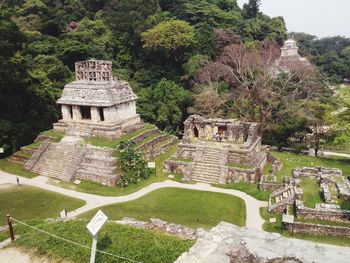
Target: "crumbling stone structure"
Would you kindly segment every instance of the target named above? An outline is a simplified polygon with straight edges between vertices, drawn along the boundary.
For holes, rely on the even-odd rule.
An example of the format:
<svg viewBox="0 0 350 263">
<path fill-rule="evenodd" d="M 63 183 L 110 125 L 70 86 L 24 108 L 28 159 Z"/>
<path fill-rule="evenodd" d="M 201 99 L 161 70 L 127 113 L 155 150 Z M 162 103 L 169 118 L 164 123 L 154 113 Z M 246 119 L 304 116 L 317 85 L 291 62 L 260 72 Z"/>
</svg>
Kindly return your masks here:
<svg viewBox="0 0 350 263">
<path fill-rule="evenodd" d="M 184 175 L 184 179 L 209 183 L 218 183 L 222 184 L 234 182 L 245 182 L 254 183 L 260 181 L 261 170 L 266 163 L 266 150 L 261 145 L 261 138 L 258 134 L 259 128 L 259 123 L 242 122 L 237 120 L 215 119 L 206 119 L 197 115 L 191 115 L 184 123 L 184 135 L 178 151 L 170 160 L 166 161 L 165 167 L 165 171 L 171 173 L 180 173 Z M 182 161 L 181 159 L 187 159 L 187 162 Z"/>
<path fill-rule="evenodd" d="M 283 46 L 281 49 L 281 56 L 277 59 L 274 62 L 270 69 L 271 74 L 277 76 L 280 72 L 288 73 L 292 70 L 308 70 L 312 71 L 313 69 L 312 65 L 308 60 L 308 59 L 300 56 L 298 52 L 298 47 L 296 41 L 292 39 L 287 39 L 289 40 L 285 41 Z"/>
<path fill-rule="evenodd" d="M 140 118 L 136 111 L 136 96 L 127 82 L 116 79 L 112 74 L 112 62 L 100 60 L 90 60 L 75 63 L 75 70 L 76 80 L 66 85 L 60 99 L 56 102 L 61 105 L 62 118 L 58 123 L 54 124 L 54 129 L 58 131 L 63 131 L 69 134 L 74 135 L 91 136 L 95 135 L 110 138 L 115 138 L 119 137 L 124 133 L 132 130 L 134 126 L 140 123 Z"/>
</svg>

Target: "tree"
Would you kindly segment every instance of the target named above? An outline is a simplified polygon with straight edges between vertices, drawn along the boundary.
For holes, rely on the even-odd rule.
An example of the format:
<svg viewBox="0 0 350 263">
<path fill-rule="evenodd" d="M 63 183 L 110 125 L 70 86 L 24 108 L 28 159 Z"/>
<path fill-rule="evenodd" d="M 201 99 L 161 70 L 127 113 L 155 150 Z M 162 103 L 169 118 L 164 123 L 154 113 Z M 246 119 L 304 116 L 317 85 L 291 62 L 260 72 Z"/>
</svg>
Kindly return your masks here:
<svg viewBox="0 0 350 263">
<path fill-rule="evenodd" d="M 141 34 L 142 42 L 144 43 L 142 47 L 156 50 L 158 49 L 162 49 L 175 53 L 179 48 L 193 45 L 195 42 L 195 29 L 188 23 L 184 21 L 178 20 L 172 20 L 168 21 L 162 22 L 161 23 Z"/>
<path fill-rule="evenodd" d="M 245 16 L 245 17 L 249 19 L 257 17 L 259 12 L 259 8 L 261 4 L 261 0 L 249 0 L 249 2 L 243 5 L 243 12 Z"/>
<path fill-rule="evenodd" d="M 315 149 L 315 156 L 318 156 L 319 149 L 321 148 L 322 144 L 326 142 L 327 138 L 331 136 L 334 131 L 332 126 L 334 123 L 334 116 L 331 114 L 332 110 L 331 106 L 320 102 L 316 100 L 311 100 L 306 103 L 305 107 L 302 107 L 303 113 L 311 132 L 308 137 L 307 141 L 311 147 Z"/>
<path fill-rule="evenodd" d="M 219 82 L 225 82 L 230 88 L 229 95 L 233 102 L 232 109 L 241 119 L 249 121 L 259 122 L 261 125 L 261 134 L 267 129 L 273 118 L 290 110 L 293 103 L 300 100 L 305 102 L 311 98 L 313 93 L 320 86 L 316 85 L 315 75 L 312 68 L 304 66 L 297 62 L 291 64 L 289 73 L 282 73 L 277 76 L 272 75 L 271 65 L 278 55 L 279 51 L 275 45 L 270 44 L 261 46 L 260 48 L 249 48 L 242 44 L 238 45 L 232 45 L 225 48 L 220 56 L 213 62 L 208 64 L 200 70 L 195 79 L 196 84 L 207 84 Z"/>
<path fill-rule="evenodd" d="M 162 129 L 169 129 L 174 131 L 178 131 L 186 117 L 186 110 L 190 104 L 191 100 L 191 94 L 171 80 L 162 79 L 159 83 L 149 88 L 140 91 L 138 103 L 138 110 L 144 120 L 155 124 Z"/>
</svg>

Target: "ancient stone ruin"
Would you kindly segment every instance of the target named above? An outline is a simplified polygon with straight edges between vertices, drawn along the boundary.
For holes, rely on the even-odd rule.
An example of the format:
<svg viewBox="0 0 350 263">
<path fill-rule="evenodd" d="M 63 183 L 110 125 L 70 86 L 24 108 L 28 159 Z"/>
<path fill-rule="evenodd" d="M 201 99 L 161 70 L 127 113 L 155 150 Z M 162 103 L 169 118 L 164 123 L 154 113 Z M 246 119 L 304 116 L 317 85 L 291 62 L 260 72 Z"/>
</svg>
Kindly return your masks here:
<svg viewBox="0 0 350 263">
<path fill-rule="evenodd" d="M 119 80 L 112 76 L 112 62 L 108 61 L 94 60 L 76 62 L 75 67 L 76 80 L 66 85 L 60 99 L 56 102 L 61 105 L 62 114 L 62 118 L 58 123 L 54 124 L 54 129 L 58 131 L 63 131 L 70 135 L 93 136 L 100 136 L 110 138 L 118 138 L 124 133 L 134 128 L 140 122 L 140 118 L 136 111 L 136 96 L 127 82 Z"/>
<path fill-rule="evenodd" d="M 243 122 L 237 120 L 213 119 L 206 119 L 200 116 L 192 115 L 184 123 L 184 135 L 178 151 L 173 157 L 166 161 L 165 171 L 171 173 L 178 173 L 183 174 L 185 180 L 189 180 L 210 183 L 218 183 L 223 184 L 233 182 L 248 182 L 253 183 L 259 181 L 262 169 L 266 163 L 266 152 L 261 146 L 261 137 L 258 135 L 259 123 Z"/>
<path fill-rule="evenodd" d="M 290 73 L 292 69 L 294 71 L 298 71 L 313 70 L 312 64 L 308 61 L 308 59 L 300 56 L 298 52 L 298 47 L 296 41 L 292 39 L 287 39 L 289 40 L 285 41 L 283 46 L 281 49 L 281 54 L 279 58 L 274 61 L 272 66 L 270 67 L 270 71 L 272 75 L 276 76 L 280 73 L 284 72 L 285 73 Z"/>
<path fill-rule="evenodd" d="M 132 90 L 127 82 L 121 81 L 112 76 L 112 61 L 90 60 L 75 63 L 76 80 L 66 85 L 58 102 L 61 106 L 63 118 L 54 124 L 54 130 L 64 132 L 65 136 L 60 142 L 54 142 L 40 136 L 36 139 L 45 141 L 36 149 L 29 160 L 25 163 L 25 168 L 38 174 L 59 179 L 63 181 L 73 181 L 77 179 L 81 179 L 111 186 L 116 184 L 120 176 L 116 171 L 116 159 L 113 155 L 113 149 L 97 147 L 85 144 L 81 137 L 98 136 L 109 138 L 117 138 L 131 131 L 143 126 L 136 111 L 136 97 Z"/>
</svg>

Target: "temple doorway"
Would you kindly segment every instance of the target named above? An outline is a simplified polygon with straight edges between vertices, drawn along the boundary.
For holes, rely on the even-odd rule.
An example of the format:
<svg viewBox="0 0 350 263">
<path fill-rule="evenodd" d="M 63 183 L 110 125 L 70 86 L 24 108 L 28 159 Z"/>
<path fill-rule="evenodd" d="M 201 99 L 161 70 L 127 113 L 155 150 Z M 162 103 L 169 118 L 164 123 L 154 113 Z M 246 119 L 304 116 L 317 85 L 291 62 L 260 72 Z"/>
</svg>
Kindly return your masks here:
<svg viewBox="0 0 350 263">
<path fill-rule="evenodd" d="M 198 127 L 194 127 L 193 132 L 195 138 L 198 138 L 199 136 L 199 132 L 197 128 Z"/>
<path fill-rule="evenodd" d="M 91 108 L 86 106 L 82 106 L 80 107 L 81 115 L 83 120 L 91 120 Z"/>
</svg>

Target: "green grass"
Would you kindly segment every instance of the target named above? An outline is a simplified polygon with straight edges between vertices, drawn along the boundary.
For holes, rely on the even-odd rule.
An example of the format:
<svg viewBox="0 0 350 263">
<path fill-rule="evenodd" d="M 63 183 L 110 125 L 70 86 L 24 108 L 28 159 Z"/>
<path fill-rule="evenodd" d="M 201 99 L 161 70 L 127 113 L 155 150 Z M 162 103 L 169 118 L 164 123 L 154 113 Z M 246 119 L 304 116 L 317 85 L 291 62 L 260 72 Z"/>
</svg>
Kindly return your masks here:
<svg viewBox="0 0 350 263">
<path fill-rule="evenodd" d="M 282 234 L 285 237 L 293 237 L 294 238 L 306 240 L 314 242 L 323 243 L 342 246 L 350 246 L 350 239 L 346 237 L 338 237 L 309 234 L 296 233 L 292 236 L 292 234 L 286 231 L 282 231 Z M 281 222 L 282 216 L 278 214 L 269 213 L 266 207 L 262 208 L 260 208 L 260 213 L 264 220 L 266 220 L 266 221 L 263 226 L 263 229 L 268 232 L 272 232 L 279 233 L 281 234 Z M 269 223 L 268 219 L 273 217 L 276 218 L 276 223 Z"/>
<path fill-rule="evenodd" d="M 60 140 L 64 137 L 65 133 L 64 132 L 60 132 L 52 130 L 48 130 L 41 133 L 41 134 L 52 138 L 53 142 L 57 142 L 62 141 Z"/>
<path fill-rule="evenodd" d="M 292 172 L 293 168 L 301 167 L 320 166 L 334 168 L 338 168 L 342 170 L 344 176 L 350 175 L 350 159 L 341 157 L 313 157 L 283 152 L 272 152 L 272 155 L 277 158 L 283 163 L 283 167 L 277 174 L 279 183 L 280 181 L 281 183 L 284 176 L 292 176 Z"/>
<path fill-rule="evenodd" d="M 35 149 L 39 147 L 43 142 L 44 141 L 39 141 L 35 142 L 31 144 L 25 146 L 25 148 L 31 149 Z"/>
<path fill-rule="evenodd" d="M 338 93 L 341 98 L 346 102 L 344 103 L 350 104 L 350 88 L 347 86 L 340 86 L 338 90 L 339 93 Z"/>
<path fill-rule="evenodd" d="M 27 158 L 29 159 L 32 155 L 29 153 L 21 151 L 19 151 L 14 154 L 14 155 L 22 157 Z"/>
<path fill-rule="evenodd" d="M 115 148 L 123 141 L 127 141 L 141 134 L 146 131 L 153 129 L 155 126 L 151 124 L 146 123 L 143 127 L 137 130 L 127 134 L 117 139 L 113 140 L 101 137 L 90 137 L 85 139 L 85 142 L 91 144 L 95 146 L 104 147 Z"/>
<path fill-rule="evenodd" d="M 338 199 L 338 204 L 340 205 L 341 209 L 348 210 L 350 210 L 350 200 L 348 200 Z"/>
<path fill-rule="evenodd" d="M 119 204 L 111 205 L 99 208 L 82 215 L 83 218 L 89 219 L 100 209 L 108 216 L 110 220 L 116 220 L 125 217 L 132 217 L 141 220 L 149 220 L 149 218 L 158 218 L 171 223 L 175 223 L 185 225 L 191 227 L 200 227 L 209 228 L 214 226 L 223 221 L 235 224 L 239 226 L 245 226 L 246 214 L 245 204 L 243 200 L 237 197 L 225 194 L 199 191 L 174 188 L 167 188 L 154 191 L 136 200 Z"/>
<path fill-rule="evenodd" d="M 302 177 L 301 187 L 303 190 L 304 195 L 303 196 L 304 205 L 307 207 L 311 208 L 315 208 L 316 203 L 323 203 L 323 201 L 321 197 L 321 192 L 320 187 L 316 180 L 316 178 L 312 178 Z"/>
<path fill-rule="evenodd" d="M 232 184 L 220 185 L 216 185 L 214 186 L 222 188 L 238 190 L 246 193 L 259 200 L 266 201 L 268 201 L 270 193 L 271 192 L 265 191 L 263 191 L 259 190 L 257 184 L 243 183 L 230 183 Z"/>
<path fill-rule="evenodd" d="M 84 205 L 84 201 L 55 193 L 24 185 L 19 189 L 14 186 L 10 186 L 9 188 L 1 189 L 0 194 L 0 220 L 1 218 L 3 223 L 7 214 L 11 214 L 15 218 L 20 220 L 37 219 L 45 219 L 51 217 L 58 217 L 61 210 L 66 209 L 70 211 L 74 210 Z"/>
<path fill-rule="evenodd" d="M 21 164 L 15 163 L 10 162 L 5 159 L 1 159 L 0 162 L 0 170 L 4 171 L 5 172 L 21 176 L 29 178 L 32 178 L 37 176 L 37 174 L 26 170 Z"/>
<path fill-rule="evenodd" d="M 97 249 L 117 255 L 146 263 L 173 263 L 181 254 L 189 249 L 193 245 L 194 241 L 188 241 L 182 240 L 176 237 L 149 230 L 138 229 L 113 223 L 108 223 L 102 227 L 98 235 Z M 88 262 L 90 258 L 90 250 L 66 242 L 36 231 L 31 231 L 15 242 L 15 245 L 22 248 L 33 250 L 40 255 L 45 255 L 54 260 L 66 260 L 70 262 Z M 91 236 L 86 228 L 88 222 L 84 221 L 70 221 L 66 222 L 60 222 L 40 225 L 40 228 L 46 231 L 71 240 L 89 247 L 91 246 Z M 96 262 L 112 263 L 117 262 L 130 262 L 96 252 Z"/>
<path fill-rule="evenodd" d="M 227 166 L 230 167 L 242 169 L 253 169 L 253 167 L 249 165 L 245 164 L 237 163 L 227 163 Z"/>
<path fill-rule="evenodd" d="M 263 170 L 263 174 L 265 175 L 269 175 L 272 171 L 272 163 L 267 163 L 264 168 Z"/>
</svg>

